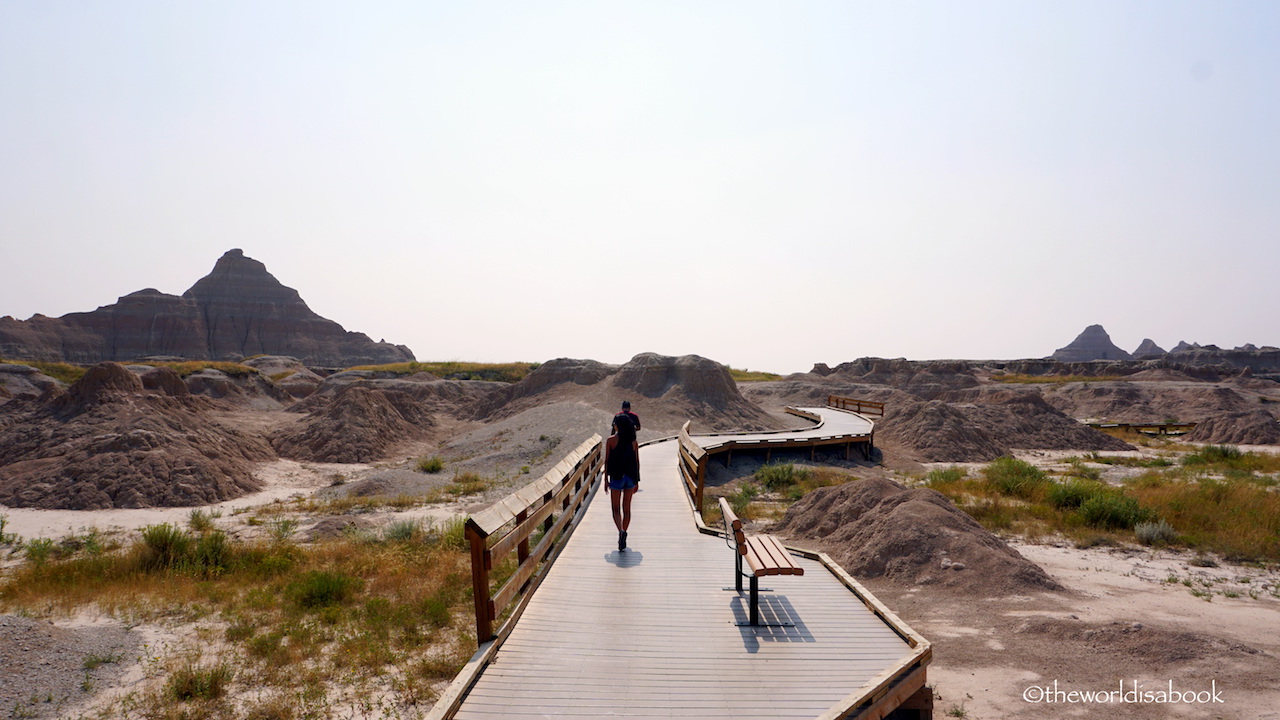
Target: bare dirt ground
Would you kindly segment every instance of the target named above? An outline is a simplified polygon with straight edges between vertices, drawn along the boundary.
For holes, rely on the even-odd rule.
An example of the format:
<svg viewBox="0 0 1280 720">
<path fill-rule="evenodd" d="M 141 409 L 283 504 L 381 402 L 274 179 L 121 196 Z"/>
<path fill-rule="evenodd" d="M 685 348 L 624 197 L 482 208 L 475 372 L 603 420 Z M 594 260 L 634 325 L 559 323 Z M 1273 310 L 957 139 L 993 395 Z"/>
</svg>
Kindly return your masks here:
<svg viewBox="0 0 1280 720">
<path fill-rule="evenodd" d="M 934 659 L 928 674 L 936 694 L 935 717 L 998 718 L 1059 718 L 1072 717 L 1280 719 L 1280 573 L 1243 567 L 1199 568 L 1189 564 L 1190 554 L 1127 549 L 1078 549 L 1064 545 L 1013 544 L 1015 548 L 1068 588 L 1067 592 L 966 600 L 924 587 L 906 587 L 882 580 L 863 581 L 875 594 L 934 645 Z M 1192 691 L 1205 700 L 1216 689 L 1218 701 L 1185 703 L 1125 702 L 1122 695 L 1102 703 L 1044 693 L 1044 688 L 1073 691 L 1132 690 L 1136 682 L 1139 692 Z M 1192 594 L 1192 589 L 1211 594 L 1209 600 Z"/>
</svg>

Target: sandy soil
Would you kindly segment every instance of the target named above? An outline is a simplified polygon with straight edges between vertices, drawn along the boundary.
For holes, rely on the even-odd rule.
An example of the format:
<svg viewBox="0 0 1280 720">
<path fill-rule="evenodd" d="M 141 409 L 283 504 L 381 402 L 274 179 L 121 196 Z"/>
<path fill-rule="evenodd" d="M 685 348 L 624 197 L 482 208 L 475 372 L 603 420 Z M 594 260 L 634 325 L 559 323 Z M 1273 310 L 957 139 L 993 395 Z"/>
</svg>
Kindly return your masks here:
<svg viewBox="0 0 1280 720">
<path fill-rule="evenodd" d="M 1189 565 L 1190 554 L 1116 548 L 1082 550 L 1064 545 L 1014 544 L 1017 549 L 1070 589 L 1066 592 L 976 600 L 951 597 L 924 587 L 903 587 L 881 580 L 865 581 L 873 592 L 934 644 L 934 660 L 928 675 L 936 693 L 935 717 L 998 718 L 1067 718 L 1072 717 L 1280 719 L 1280 571 L 1232 566 L 1205 568 Z M 1221 703 L 1123 703 L 1119 697 L 1105 706 L 1059 695 L 1059 702 L 1042 702 L 1042 688 L 1055 688 L 1063 692 L 1129 690 L 1152 692 L 1170 689 L 1202 693 L 1216 689 Z"/>
</svg>

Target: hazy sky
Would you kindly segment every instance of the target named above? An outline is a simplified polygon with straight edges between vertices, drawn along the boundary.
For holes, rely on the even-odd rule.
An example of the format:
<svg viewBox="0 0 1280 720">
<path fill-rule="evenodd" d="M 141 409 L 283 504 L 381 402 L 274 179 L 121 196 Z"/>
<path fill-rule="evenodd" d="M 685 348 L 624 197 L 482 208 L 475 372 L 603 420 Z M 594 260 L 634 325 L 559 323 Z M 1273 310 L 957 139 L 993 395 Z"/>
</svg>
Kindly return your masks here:
<svg viewBox="0 0 1280 720">
<path fill-rule="evenodd" d="M 102 3 L 0 0 L 0 313 L 22 318 L 89 310 L 146 286 L 181 294 L 235 246 L 264 264 L 320 313 L 354 330 L 410 346 L 420 360 L 543 360 L 564 356 L 621 362 L 639 352 L 703 355 L 734 366 L 787 373 L 864 357 L 1013 358 L 1045 356 L 1097 322 L 1127 351 L 1149 336 L 1167 349 L 1180 340 L 1223 345 L 1280 343 L 1280 2 L 640 2 Z"/>
</svg>

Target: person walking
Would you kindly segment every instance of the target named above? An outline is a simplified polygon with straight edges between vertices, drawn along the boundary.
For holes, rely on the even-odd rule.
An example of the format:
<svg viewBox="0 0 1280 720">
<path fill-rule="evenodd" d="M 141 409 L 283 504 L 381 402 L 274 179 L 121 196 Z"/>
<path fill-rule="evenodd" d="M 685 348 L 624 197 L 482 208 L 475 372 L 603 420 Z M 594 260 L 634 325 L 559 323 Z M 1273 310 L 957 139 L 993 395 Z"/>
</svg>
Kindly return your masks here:
<svg viewBox="0 0 1280 720">
<path fill-rule="evenodd" d="M 625 417 L 631 421 L 635 431 L 638 433 L 641 428 L 641 424 L 638 415 L 631 411 L 631 404 L 627 399 L 621 402 L 621 411 L 615 415 L 614 419 L 612 432 L 617 433 L 617 419 L 620 417 Z"/>
<path fill-rule="evenodd" d="M 625 414 L 619 413 L 613 420 L 614 433 L 606 440 L 605 449 L 606 489 L 610 496 L 613 520 L 619 532 L 618 541 L 619 552 L 625 550 L 627 545 L 627 533 L 631 517 L 631 502 L 640 481 L 639 453 L 635 427 Z"/>
</svg>

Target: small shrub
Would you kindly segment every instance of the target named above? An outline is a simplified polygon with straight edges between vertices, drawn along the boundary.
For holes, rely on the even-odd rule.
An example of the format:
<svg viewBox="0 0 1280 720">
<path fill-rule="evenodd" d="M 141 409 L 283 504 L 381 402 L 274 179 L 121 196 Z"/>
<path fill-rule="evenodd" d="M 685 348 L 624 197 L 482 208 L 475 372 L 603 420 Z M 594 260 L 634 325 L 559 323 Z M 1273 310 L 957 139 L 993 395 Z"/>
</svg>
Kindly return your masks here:
<svg viewBox="0 0 1280 720">
<path fill-rule="evenodd" d="M 388 541 L 397 542 L 405 542 L 417 539 L 421 539 L 423 535 L 422 523 L 418 520 L 402 519 L 393 521 L 384 529 L 383 534 L 384 538 Z"/>
<path fill-rule="evenodd" d="M 465 533 L 466 520 L 462 517 L 454 517 L 445 521 L 442 527 L 439 531 L 438 542 L 445 547 L 469 551 L 470 545 Z"/>
<path fill-rule="evenodd" d="M 1224 445 L 1208 445 L 1195 452 L 1184 456 L 1181 461 L 1184 465 L 1232 464 L 1244 457 L 1244 453 L 1236 446 Z"/>
<path fill-rule="evenodd" d="M 458 474 L 454 477 L 450 486 L 446 488 L 447 492 L 454 495 L 467 495 L 480 493 L 486 490 L 490 483 L 474 472 L 463 472 Z"/>
<path fill-rule="evenodd" d="M 929 485 L 942 484 L 948 484 L 958 482 L 967 477 L 967 472 L 964 468 L 956 466 L 951 466 L 946 468 L 937 468 L 930 471 L 925 475 L 925 483 Z"/>
<path fill-rule="evenodd" d="M 1143 545 L 1166 545 L 1175 542 L 1179 534 L 1162 518 L 1155 522 L 1139 522 L 1134 527 L 1135 536 Z"/>
<path fill-rule="evenodd" d="M 737 491 L 727 496 L 730 505 L 735 514 L 744 519 L 748 516 L 749 505 L 759 496 L 759 488 L 753 484 L 749 483 L 744 483 Z"/>
<path fill-rule="evenodd" d="M 188 524 L 192 531 L 199 532 L 206 532 L 214 529 L 213 517 L 209 512 L 199 509 L 192 509 L 189 515 Z"/>
<path fill-rule="evenodd" d="M 1079 514 L 1087 525 L 1097 528 L 1119 530 L 1133 528 L 1137 523 L 1147 521 L 1152 513 L 1140 505 L 1136 499 L 1113 492 L 1091 496 L 1079 506 Z"/>
<path fill-rule="evenodd" d="M 283 543 L 290 539 L 300 524 L 297 520 L 289 518 L 280 518 L 271 521 L 268 525 L 268 531 L 273 540 Z"/>
<path fill-rule="evenodd" d="M 445 464 L 443 459 L 438 456 L 433 455 L 428 457 L 419 458 L 417 462 L 417 470 L 424 473 L 433 474 L 441 472 L 444 468 Z"/>
<path fill-rule="evenodd" d="M 221 531 L 212 531 L 204 534 L 196 540 L 191 560 L 195 571 L 206 576 L 218 576 L 227 569 L 230 560 L 231 550 L 226 534 Z"/>
<path fill-rule="evenodd" d="M 314 609 L 347 602 L 362 586 L 362 582 L 358 579 L 338 573 L 322 571 L 311 571 L 287 587 L 286 594 L 300 607 L 306 609 Z"/>
<path fill-rule="evenodd" d="M 1004 456 L 990 463 L 983 471 L 988 482 L 1001 494 L 1030 500 L 1036 498 L 1050 482 L 1044 472 L 1027 462 L 1008 456 Z"/>
<path fill-rule="evenodd" d="M 808 478 L 812 474 L 806 468 L 797 468 L 793 463 L 771 463 L 763 466 L 754 473 L 754 480 L 762 485 L 769 491 L 778 491 L 792 486 Z"/>
<path fill-rule="evenodd" d="M 82 665 L 83 669 L 88 670 L 93 670 L 105 664 L 114 664 L 119 662 L 123 656 L 121 654 L 97 653 L 91 653 L 84 658 Z"/>
<path fill-rule="evenodd" d="M 1065 483 L 1054 483 L 1049 486 L 1046 493 L 1046 501 L 1052 506 L 1059 509 L 1071 509 L 1078 508 L 1086 501 L 1096 496 L 1108 493 L 1108 487 L 1101 483 L 1087 480 L 1072 479 Z"/>
<path fill-rule="evenodd" d="M 233 677 L 233 671 L 225 664 L 220 664 L 210 667 L 200 667 L 191 662 L 172 673 L 166 686 L 167 694 L 177 701 L 206 700 L 216 699 L 222 696 Z"/>
<path fill-rule="evenodd" d="M 175 569 L 187 560 L 191 551 L 191 537 L 176 525 L 164 524 L 145 526 L 142 531 L 143 542 L 146 549 L 146 554 L 143 560 L 143 569 L 149 571 Z"/>
<path fill-rule="evenodd" d="M 25 545 L 24 549 L 27 560 L 33 564 L 39 566 L 43 565 L 51 559 L 55 550 L 55 544 L 53 540 L 48 538 L 36 538 L 38 539 L 29 540 Z"/>
</svg>

